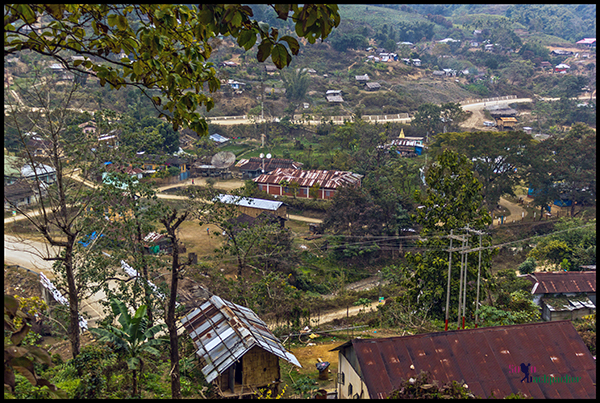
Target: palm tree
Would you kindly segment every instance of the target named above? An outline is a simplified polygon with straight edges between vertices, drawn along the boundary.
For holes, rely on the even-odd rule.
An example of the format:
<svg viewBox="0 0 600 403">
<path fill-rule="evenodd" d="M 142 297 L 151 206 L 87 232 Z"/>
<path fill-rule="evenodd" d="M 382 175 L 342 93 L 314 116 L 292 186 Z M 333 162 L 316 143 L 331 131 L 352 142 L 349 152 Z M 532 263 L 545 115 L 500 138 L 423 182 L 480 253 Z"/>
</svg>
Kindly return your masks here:
<svg viewBox="0 0 600 403">
<path fill-rule="evenodd" d="M 99 337 L 98 341 L 103 342 L 112 343 L 118 351 L 122 352 L 126 360 L 129 369 L 132 370 L 132 387 L 133 385 L 132 397 L 138 396 L 138 372 L 140 376 L 143 369 L 143 360 L 140 355 L 145 352 L 159 357 L 160 353 L 154 346 L 165 343 L 168 340 L 164 338 L 155 339 L 154 336 L 162 330 L 165 326 L 164 324 L 155 325 L 148 329 L 145 329 L 147 325 L 146 311 L 147 309 L 146 305 L 140 306 L 132 317 L 129 313 L 127 307 L 124 303 L 113 298 L 110 302 L 111 308 L 115 316 L 121 325 L 121 329 L 108 324 L 103 328 L 89 328 L 90 332 Z"/>
</svg>

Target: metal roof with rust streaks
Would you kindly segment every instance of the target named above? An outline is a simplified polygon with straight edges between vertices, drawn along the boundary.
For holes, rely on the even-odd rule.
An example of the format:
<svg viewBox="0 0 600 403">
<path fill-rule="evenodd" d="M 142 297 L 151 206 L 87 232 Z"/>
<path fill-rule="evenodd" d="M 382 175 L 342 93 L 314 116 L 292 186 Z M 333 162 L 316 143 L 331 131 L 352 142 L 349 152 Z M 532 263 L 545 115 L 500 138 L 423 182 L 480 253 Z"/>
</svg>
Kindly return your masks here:
<svg viewBox="0 0 600 403">
<path fill-rule="evenodd" d="M 290 182 L 297 182 L 302 187 L 311 187 L 317 182 L 322 189 L 337 189 L 338 187 L 350 185 L 360 185 L 362 175 L 346 171 L 320 170 L 307 170 L 284 168 L 279 168 L 268 174 L 263 174 L 253 179 L 256 183 L 265 183 L 277 185 L 283 180 Z"/>
<path fill-rule="evenodd" d="M 596 367 L 594 358 L 569 320 L 462 330 L 377 339 L 353 339 L 333 349 L 343 351 L 348 348 L 354 348 L 359 366 L 371 398 L 385 398 L 405 380 L 416 377 L 421 371 L 428 371 L 438 382 L 464 381 L 473 395 L 489 398 L 493 394 L 498 399 L 519 391 L 533 398 L 596 398 Z M 532 376 L 580 377 L 579 381 L 574 383 L 520 383 L 524 375 L 520 370 L 510 371 L 513 367 L 520 368 L 521 363 L 529 364 L 536 369 Z"/>
<path fill-rule="evenodd" d="M 532 274 L 528 274 L 526 278 L 531 281 L 534 286 L 532 292 L 534 294 L 571 293 L 575 293 L 596 292 L 596 271 L 560 271 L 558 272 L 537 272 Z M 536 288 L 535 283 L 539 283 Z"/>
<path fill-rule="evenodd" d="M 210 383 L 253 347 L 257 346 L 297 366 L 302 367 L 295 356 L 287 351 L 279 341 L 268 329 L 266 325 L 252 310 L 222 299 L 217 296 L 213 296 L 198 308 L 182 318 L 181 322 L 198 348 L 197 354 L 204 359 L 206 365 L 201 369 L 206 379 Z"/>
</svg>

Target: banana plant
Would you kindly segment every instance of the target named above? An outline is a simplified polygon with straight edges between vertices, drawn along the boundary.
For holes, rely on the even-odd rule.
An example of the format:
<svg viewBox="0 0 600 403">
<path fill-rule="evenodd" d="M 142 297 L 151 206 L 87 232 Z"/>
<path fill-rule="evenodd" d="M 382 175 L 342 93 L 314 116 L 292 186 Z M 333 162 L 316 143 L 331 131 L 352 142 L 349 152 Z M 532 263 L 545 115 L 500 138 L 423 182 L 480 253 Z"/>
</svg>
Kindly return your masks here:
<svg viewBox="0 0 600 403">
<path fill-rule="evenodd" d="M 157 333 L 164 329 L 165 325 L 161 324 L 153 326 L 147 329 L 146 305 L 143 305 L 138 308 L 133 316 L 130 315 L 127 306 L 121 301 L 115 299 L 111 299 L 110 304 L 112 310 L 120 325 L 120 328 L 111 325 L 107 325 L 101 328 L 89 328 L 90 332 L 97 336 L 99 342 L 111 343 L 117 351 L 122 353 L 130 370 L 132 370 L 132 397 L 137 397 L 138 393 L 138 377 L 142 374 L 144 362 L 142 358 L 142 353 L 148 353 L 154 356 L 159 356 L 160 352 L 155 347 L 169 341 L 165 338 L 154 338 Z"/>
</svg>

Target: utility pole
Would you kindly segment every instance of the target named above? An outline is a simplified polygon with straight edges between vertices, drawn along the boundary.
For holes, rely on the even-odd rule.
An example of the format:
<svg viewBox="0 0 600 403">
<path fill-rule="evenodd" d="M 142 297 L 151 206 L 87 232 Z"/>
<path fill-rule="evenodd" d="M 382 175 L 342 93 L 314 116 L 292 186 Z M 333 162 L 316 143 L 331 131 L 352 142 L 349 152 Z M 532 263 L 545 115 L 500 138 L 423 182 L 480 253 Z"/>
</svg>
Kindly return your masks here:
<svg viewBox="0 0 600 403">
<path fill-rule="evenodd" d="M 452 257 L 452 246 L 453 234 L 453 230 L 451 230 L 450 232 L 450 236 L 449 259 L 448 273 L 447 288 L 447 297 L 445 311 L 445 331 L 449 330 L 448 329 L 449 308 L 450 294 L 451 273 Z"/>
<path fill-rule="evenodd" d="M 485 235 L 485 232 L 472 229 L 467 227 L 463 230 L 479 235 L 479 247 L 471 249 L 465 251 L 465 253 L 476 252 L 474 251 L 479 251 L 479 255 L 478 274 L 477 281 L 476 304 L 475 326 L 477 329 L 478 323 L 478 316 L 479 300 L 480 282 L 481 260 L 481 253 L 483 249 L 482 244 L 482 236 Z"/>
<path fill-rule="evenodd" d="M 449 262 L 449 268 L 447 290 L 446 313 L 445 330 L 447 330 L 448 321 L 449 317 L 449 310 L 450 292 L 452 253 L 457 251 L 462 253 L 465 248 L 466 236 L 464 235 L 453 235 L 453 230 L 451 230 L 451 234 L 447 237 L 451 239 L 450 247 L 447 251 L 450 253 Z M 460 312 L 462 289 L 463 265 L 461 260 L 461 270 L 459 278 L 459 297 L 458 299 L 459 303 L 457 312 L 457 316 L 458 328 L 460 328 Z M 460 247 L 452 248 L 452 239 L 462 241 L 463 245 Z"/>
</svg>

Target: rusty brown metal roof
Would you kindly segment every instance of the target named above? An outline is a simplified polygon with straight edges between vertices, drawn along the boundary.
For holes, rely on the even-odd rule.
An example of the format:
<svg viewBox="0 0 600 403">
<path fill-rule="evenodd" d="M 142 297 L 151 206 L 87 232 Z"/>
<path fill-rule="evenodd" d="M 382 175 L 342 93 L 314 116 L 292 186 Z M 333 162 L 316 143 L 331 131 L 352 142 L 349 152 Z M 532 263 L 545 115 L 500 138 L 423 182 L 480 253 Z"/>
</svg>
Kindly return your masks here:
<svg viewBox="0 0 600 403">
<path fill-rule="evenodd" d="M 263 174 L 253 179 L 255 182 L 263 184 L 273 184 L 277 185 L 283 180 L 290 182 L 295 182 L 299 183 L 301 187 L 310 187 L 317 183 L 319 184 L 321 189 L 336 189 L 342 186 L 351 186 L 358 185 L 360 186 L 362 175 L 346 171 L 320 170 L 307 170 L 283 168 L 279 168 L 268 174 Z"/>
<path fill-rule="evenodd" d="M 217 296 L 213 296 L 197 308 L 180 320 L 198 349 L 197 354 L 207 363 L 201 370 L 209 383 L 215 379 L 252 348 L 257 346 L 299 367 L 302 367 L 295 356 L 286 350 L 276 337 L 268 329 L 266 324 L 251 310 L 247 308 L 222 299 Z"/>
<path fill-rule="evenodd" d="M 559 272 L 538 272 L 529 274 L 525 277 L 533 283 L 532 294 L 572 293 L 596 292 L 596 271 L 569 271 L 567 272 L 561 271 Z"/>
<path fill-rule="evenodd" d="M 339 350 L 341 354 L 348 348 L 354 348 L 363 379 L 367 387 L 370 398 L 385 398 L 405 380 L 416 376 L 422 371 L 429 371 L 438 382 L 464 381 L 473 394 L 487 398 L 493 393 L 496 398 L 502 398 L 513 393 L 521 392 L 533 398 L 596 398 L 596 367 L 594 359 L 570 321 L 555 321 L 530 324 L 450 331 L 409 336 L 377 339 L 354 339 L 332 350 Z M 579 380 L 571 383 L 547 383 L 535 382 L 536 377 L 540 380 L 553 376 L 562 378 L 566 375 Z M 520 370 L 520 363 L 531 364 L 532 383 L 520 382 L 524 375 Z"/>
</svg>

